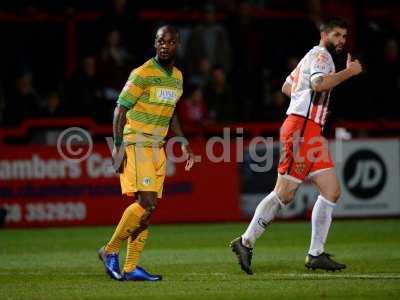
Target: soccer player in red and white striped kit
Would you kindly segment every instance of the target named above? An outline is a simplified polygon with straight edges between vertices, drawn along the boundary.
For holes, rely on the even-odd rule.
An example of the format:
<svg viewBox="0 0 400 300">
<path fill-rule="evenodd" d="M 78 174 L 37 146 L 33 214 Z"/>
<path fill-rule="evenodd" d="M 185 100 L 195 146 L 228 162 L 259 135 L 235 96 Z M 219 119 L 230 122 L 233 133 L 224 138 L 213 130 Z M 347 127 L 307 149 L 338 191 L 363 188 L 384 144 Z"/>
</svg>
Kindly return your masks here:
<svg viewBox="0 0 400 300">
<path fill-rule="evenodd" d="M 242 269 L 248 274 L 254 274 L 251 268 L 252 250 L 256 241 L 273 220 L 280 207 L 288 205 L 293 199 L 296 191 L 301 183 L 307 176 L 319 190 L 319 195 L 312 212 L 312 224 L 311 243 L 306 259 L 306 267 L 310 269 L 322 269 L 332 271 L 344 269 L 346 266 L 333 260 L 329 254 L 325 252 L 324 247 L 332 220 L 332 212 L 340 196 L 340 187 L 337 179 L 333 161 L 329 153 L 327 141 L 321 134 L 327 115 L 330 93 L 335 86 L 362 72 L 362 68 L 359 60 L 352 60 L 348 53 L 346 68 L 342 71 L 336 72 L 332 56 L 342 52 L 347 38 L 347 23 L 339 18 L 332 18 L 320 24 L 320 43 L 307 53 L 287 78 L 282 87 L 282 92 L 291 99 L 286 118 L 281 128 L 280 137 L 282 151 L 278 168 L 278 177 L 274 190 L 265 197 L 258 205 L 252 220 L 247 229 L 240 237 L 232 241 L 230 245 L 233 251 L 237 256 Z"/>
</svg>

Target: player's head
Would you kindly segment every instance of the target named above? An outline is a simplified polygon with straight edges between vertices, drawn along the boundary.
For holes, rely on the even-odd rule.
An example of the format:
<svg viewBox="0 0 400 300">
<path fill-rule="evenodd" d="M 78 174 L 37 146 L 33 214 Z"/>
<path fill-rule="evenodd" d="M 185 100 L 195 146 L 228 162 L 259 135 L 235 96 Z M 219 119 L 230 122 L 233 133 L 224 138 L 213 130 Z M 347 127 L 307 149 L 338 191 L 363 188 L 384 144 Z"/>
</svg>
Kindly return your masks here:
<svg viewBox="0 0 400 300">
<path fill-rule="evenodd" d="M 321 40 L 329 52 L 333 54 L 338 54 L 343 51 L 347 36 L 347 29 L 348 27 L 347 22 L 339 18 L 335 17 L 326 20 L 321 23 L 320 28 Z"/>
<path fill-rule="evenodd" d="M 157 55 L 157 59 L 162 63 L 168 64 L 174 61 L 175 59 L 180 40 L 179 39 L 179 33 L 173 26 L 167 25 L 159 28 L 156 34 L 154 47 L 156 48 Z"/>
</svg>

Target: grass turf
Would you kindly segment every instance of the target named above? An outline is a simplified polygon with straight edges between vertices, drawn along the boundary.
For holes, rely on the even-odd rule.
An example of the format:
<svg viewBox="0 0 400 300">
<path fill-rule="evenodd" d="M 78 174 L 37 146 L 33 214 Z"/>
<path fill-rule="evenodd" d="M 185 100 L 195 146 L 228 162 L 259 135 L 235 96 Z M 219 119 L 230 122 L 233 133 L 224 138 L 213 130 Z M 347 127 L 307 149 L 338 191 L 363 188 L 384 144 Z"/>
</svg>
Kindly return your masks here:
<svg viewBox="0 0 400 300">
<path fill-rule="evenodd" d="M 140 264 L 151 272 L 164 274 L 164 281 L 155 283 L 145 282 L 115 282 L 106 277 L 102 266 L 97 259 L 96 250 L 112 235 L 113 227 L 18 230 L 0 230 L 0 299 L 191 299 L 396 299 L 400 299 L 400 220 L 335 221 L 326 248 L 336 254 L 339 261 L 348 264 L 348 269 L 343 272 L 329 273 L 321 271 L 308 271 L 303 267 L 310 234 L 310 226 L 308 222 L 274 223 L 258 242 L 254 253 L 253 264 L 255 275 L 249 276 L 242 273 L 233 254 L 227 246 L 230 240 L 239 235 L 245 228 L 247 224 L 213 224 L 153 226 Z"/>
</svg>

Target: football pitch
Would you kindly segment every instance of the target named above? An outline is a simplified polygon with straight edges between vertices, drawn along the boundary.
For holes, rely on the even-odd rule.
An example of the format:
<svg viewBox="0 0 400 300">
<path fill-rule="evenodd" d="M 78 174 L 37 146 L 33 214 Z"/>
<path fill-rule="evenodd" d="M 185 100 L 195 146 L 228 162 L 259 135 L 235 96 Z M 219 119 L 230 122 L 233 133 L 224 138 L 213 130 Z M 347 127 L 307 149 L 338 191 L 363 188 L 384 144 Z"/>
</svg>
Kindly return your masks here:
<svg viewBox="0 0 400 300">
<path fill-rule="evenodd" d="M 164 274 L 163 282 L 116 282 L 106 277 L 104 270 L 97 258 L 96 251 L 112 235 L 113 227 L 94 227 L 59 229 L 0 230 L 0 299 L 176 299 L 320 299 L 400 299 L 400 220 L 387 220 L 372 220 L 334 221 L 327 245 L 327 250 L 335 255 L 337 260 L 348 265 L 348 269 L 342 272 L 329 273 L 322 271 L 309 271 L 304 268 L 304 259 L 308 247 L 310 232 L 310 222 L 275 222 L 260 239 L 254 251 L 253 264 L 254 276 L 248 276 L 241 271 L 236 259 L 228 247 L 229 241 L 239 235 L 246 227 L 246 223 L 160 225 L 152 227 L 140 264 L 150 272 Z"/>
</svg>

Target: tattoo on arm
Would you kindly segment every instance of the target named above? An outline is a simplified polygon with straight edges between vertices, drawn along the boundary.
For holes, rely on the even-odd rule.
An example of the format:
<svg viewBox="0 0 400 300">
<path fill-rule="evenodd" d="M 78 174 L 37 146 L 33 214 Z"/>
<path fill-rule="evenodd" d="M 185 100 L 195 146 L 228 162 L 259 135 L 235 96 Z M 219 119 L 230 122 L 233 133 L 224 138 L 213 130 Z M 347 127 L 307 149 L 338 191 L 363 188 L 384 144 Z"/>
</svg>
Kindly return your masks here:
<svg viewBox="0 0 400 300">
<path fill-rule="evenodd" d="M 117 145 L 122 143 L 123 139 L 123 131 L 126 121 L 126 113 L 128 109 L 118 104 L 114 110 L 113 127 L 114 143 Z"/>
<path fill-rule="evenodd" d="M 319 85 L 322 84 L 323 80 L 324 80 L 323 76 L 314 76 L 311 81 L 311 84 L 313 88 L 314 88 Z"/>
</svg>

